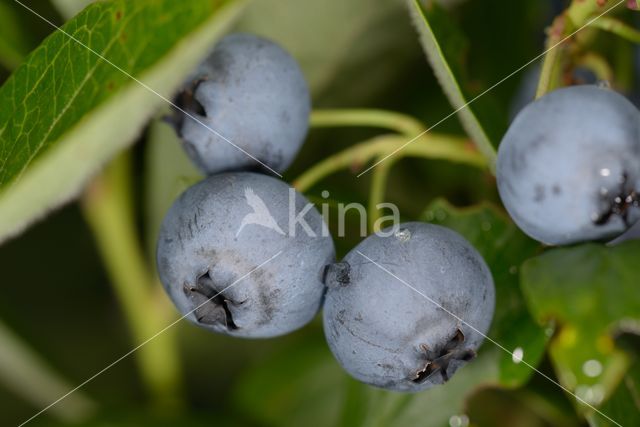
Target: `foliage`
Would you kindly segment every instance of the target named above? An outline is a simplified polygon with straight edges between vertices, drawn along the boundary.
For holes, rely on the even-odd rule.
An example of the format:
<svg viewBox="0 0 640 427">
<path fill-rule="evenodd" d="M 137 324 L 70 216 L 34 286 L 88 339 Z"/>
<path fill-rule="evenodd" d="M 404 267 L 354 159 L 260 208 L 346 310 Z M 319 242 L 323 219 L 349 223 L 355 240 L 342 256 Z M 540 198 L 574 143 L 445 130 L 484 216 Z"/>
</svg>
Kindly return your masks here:
<svg viewBox="0 0 640 427">
<path fill-rule="evenodd" d="M 0 151 L 2 155 L 2 168 L 0 172 L 0 241 L 19 232 L 35 219 L 77 194 L 89 176 L 135 138 L 159 105 L 163 105 L 237 13 L 237 6 L 223 2 L 196 2 L 191 9 L 176 8 L 171 2 L 133 2 L 98 2 L 57 30 L 37 49 L 33 52 L 0 89 Z"/>
<path fill-rule="evenodd" d="M 615 89 L 637 99 L 637 69 L 629 71 L 629 53 L 640 40 L 625 1 L 574 0 L 563 15 L 551 14 L 541 2 L 505 2 L 501 0 L 434 1 L 340 0 L 301 2 L 296 0 L 124 1 L 53 0 L 42 8 L 15 2 L 0 3 L 0 243 L 0 268 L 5 273 L 0 290 L 0 409 L 2 424 L 19 423 L 58 398 L 70 383 L 84 386 L 65 404 L 33 420 L 44 425 L 78 421 L 85 425 L 211 425 L 259 425 L 430 426 L 465 425 L 466 417 L 485 404 L 483 425 L 514 425 L 532 414 L 548 424 L 637 425 L 640 421 L 640 301 L 637 290 L 640 274 L 635 265 L 640 246 L 637 241 L 615 246 L 596 243 L 563 248 L 544 248 L 524 235 L 500 208 L 492 175 L 496 149 L 508 123 L 508 112 L 526 65 L 543 50 L 544 26 L 550 24 L 537 95 L 567 83 L 566 79 L 578 65 L 608 78 Z M 202 177 L 187 159 L 172 128 L 162 120 L 178 87 L 219 36 L 233 29 L 256 33 L 277 40 L 299 60 L 314 94 L 313 129 L 302 153 L 285 178 L 314 201 L 329 189 L 332 203 L 395 201 L 406 220 L 422 220 L 450 227 L 465 236 L 485 257 L 496 282 L 497 306 L 493 325 L 475 361 L 459 371 L 447 384 L 416 395 L 402 395 L 370 388 L 349 378 L 332 358 L 317 321 L 298 333 L 271 341 L 241 342 L 180 325 L 153 273 L 155 238 L 163 215 L 179 192 Z M 507 420 L 489 416 L 503 412 L 492 393 L 504 393 L 524 407 Z M 36 37 L 25 32 L 27 20 L 49 35 L 33 50 Z M 358 239 L 349 236 L 336 242 L 340 254 L 350 249 Z M 169 324 L 173 331 L 153 344 L 154 335 Z M 83 384 L 107 365 L 107 373 Z"/>
</svg>

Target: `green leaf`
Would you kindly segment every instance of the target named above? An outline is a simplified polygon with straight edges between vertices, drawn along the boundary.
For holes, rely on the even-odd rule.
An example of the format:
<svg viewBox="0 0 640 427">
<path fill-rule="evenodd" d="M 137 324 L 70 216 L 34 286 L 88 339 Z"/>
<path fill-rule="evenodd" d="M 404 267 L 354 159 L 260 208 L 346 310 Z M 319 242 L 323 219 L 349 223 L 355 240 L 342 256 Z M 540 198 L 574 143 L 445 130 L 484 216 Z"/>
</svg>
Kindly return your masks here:
<svg viewBox="0 0 640 427">
<path fill-rule="evenodd" d="M 441 199 L 434 202 L 424 214 L 423 219 L 455 230 L 464 236 L 482 255 L 492 271 L 496 289 L 496 312 L 488 336 L 511 352 L 519 348 L 523 354 L 523 360 L 533 366 L 537 366 L 543 355 L 547 338 L 545 334 L 529 313 L 519 286 L 518 270 L 522 262 L 537 252 L 540 246 L 524 235 L 504 214 L 488 203 L 470 208 L 457 209 Z M 515 387 L 524 383 L 533 373 L 531 368 L 522 363 L 514 363 L 512 355 L 500 349 L 495 359 L 501 385 Z M 496 345 L 485 341 L 484 348 Z"/>
<path fill-rule="evenodd" d="M 620 424 L 624 426 L 630 426 L 637 425 L 640 418 L 640 363 L 636 362 L 624 377 L 611 397 L 601 408 L 603 412 Z M 612 427 L 613 425 L 610 421 L 600 416 L 592 414 L 589 417 L 590 424 L 595 427 Z"/>
<path fill-rule="evenodd" d="M 467 105 L 470 101 L 466 96 L 460 83 L 462 74 L 462 69 L 461 65 L 464 42 L 442 8 L 433 0 L 428 0 L 423 8 L 419 0 L 408 0 L 410 13 L 419 34 L 422 46 L 439 82 L 466 131 L 483 154 L 488 159 L 491 169 L 495 167 L 497 143 L 491 141 L 486 130 L 479 121 L 473 105 Z"/>
<path fill-rule="evenodd" d="M 450 381 L 444 385 L 414 395 L 402 396 L 392 393 L 372 390 L 381 397 L 373 403 L 371 410 L 373 415 L 366 425 L 376 426 L 412 427 L 417 425 L 429 427 L 444 427 L 452 424 L 457 425 L 451 420 L 464 414 L 464 405 L 467 395 L 480 385 L 493 383 L 498 375 L 494 361 L 497 349 L 489 349 L 479 356 L 470 364 L 458 371 Z"/>
<path fill-rule="evenodd" d="M 62 27 L 67 34 L 57 30 L 42 44 L 0 89 L 0 241 L 18 233 L 37 218 L 76 195 L 88 179 L 101 166 L 135 138 L 152 115 L 173 93 L 188 74 L 206 54 L 210 47 L 237 15 L 243 2 L 225 1 L 190 2 L 187 8 L 183 3 L 166 0 L 142 0 L 134 2 L 114 0 L 95 3 Z M 69 35 L 89 47 L 91 51 L 71 39 Z"/>
<path fill-rule="evenodd" d="M 558 331 L 550 344 L 550 355 L 561 384 L 592 405 L 597 406 L 606 400 L 616 390 L 630 365 L 629 352 L 624 351 L 615 344 L 614 337 L 626 324 L 640 322 L 640 294 L 638 290 L 640 275 L 637 265 L 640 242 L 636 241 L 613 247 L 590 244 L 570 248 L 554 249 L 525 263 L 522 272 L 522 283 L 528 304 L 537 320 L 542 324 L 556 323 Z M 588 414 L 592 412 L 586 405 L 577 406 Z"/>
<path fill-rule="evenodd" d="M 21 28 L 19 27 L 17 17 L 14 9 L 11 5 L 4 3 L 0 3 L 0 64 L 10 70 L 12 70 L 20 64 L 28 52 L 28 47 L 23 36 Z"/>
</svg>

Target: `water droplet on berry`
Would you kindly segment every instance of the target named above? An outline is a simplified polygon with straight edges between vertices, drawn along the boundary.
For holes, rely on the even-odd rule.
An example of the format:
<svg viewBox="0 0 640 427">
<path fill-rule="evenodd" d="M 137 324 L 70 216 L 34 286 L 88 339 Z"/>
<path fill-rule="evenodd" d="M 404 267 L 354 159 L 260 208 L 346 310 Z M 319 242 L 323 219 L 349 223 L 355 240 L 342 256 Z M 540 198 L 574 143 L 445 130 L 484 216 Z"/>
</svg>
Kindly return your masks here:
<svg viewBox="0 0 640 427">
<path fill-rule="evenodd" d="M 399 229 L 395 234 L 395 236 L 399 241 L 404 242 L 410 240 L 411 236 L 411 232 L 407 229 Z"/>
</svg>

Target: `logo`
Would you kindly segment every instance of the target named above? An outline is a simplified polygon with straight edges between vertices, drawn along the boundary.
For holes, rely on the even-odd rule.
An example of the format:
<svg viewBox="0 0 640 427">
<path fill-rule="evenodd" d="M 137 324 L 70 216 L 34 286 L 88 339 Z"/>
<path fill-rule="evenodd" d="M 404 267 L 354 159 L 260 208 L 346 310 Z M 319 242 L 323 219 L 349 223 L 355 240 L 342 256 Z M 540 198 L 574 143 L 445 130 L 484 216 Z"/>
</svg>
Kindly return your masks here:
<svg viewBox="0 0 640 427">
<path fill-rule="evenodd" d="M 301 228 L 309 237 L 315 237 L 319 234 L 323 237 L 330 237 L 328 225 L 330 218 L 330 209 L 337 210 L 337 237 L 345 237 L 346 219 L 348 214 L 354 219 L 359 216 L 361 238 L 367 236 L 368 214 L 375 212 L 369 212 L 361 203 L 350 203 L 346 205 L 342 203 L 321 203 L 320 208 L 323 221 L 318 225 L 312 214 L 311 223 L 317 225 L 313 228 L 308 221 L 307 214 L 315 208 L 314 204 L 305 201 L 306 205 L 301 209 L 302 202 L 300 194 L 293 188 L 289 188 L 287 234 L 280 226 L 262 198 L 251 188 L 245 187 L 244 194 L 247 205 L 251 208 L 251 212 L 245 215 L 235 236 L 238 237 L 247 226 L 255 225 L 267 228 L 283 236 L 295 237 L 297 231 Z M 393 235 L 399 228 L 400 218 L 398 207 L 391 203 L 380 203 L 375 206 L 376 219 L 371 226 L 382 237 Z M 329 191 L 322 191 L 322 199 L 329 199 Z M 392 214 L 384 216 L 380 213 L 385 210 L 390 210 Z M 391 227 L 384 227 L 385 223 L 391 223 Z"/>
<path fill-rule="evenodd" d="M 264 202 L 251 188 L 245 188 L 244 192 L 246 201 L 249 207 L 251 207 L 253 211 L 245 216 L 242 220 L 240 227 L 236 234 L 237 238 L 240 234 L 246 225 L 257 225 L 262 226 L 277 232 L 278 234 L 285 235 L 284 233 L 275 220 Z"/>
</svg>

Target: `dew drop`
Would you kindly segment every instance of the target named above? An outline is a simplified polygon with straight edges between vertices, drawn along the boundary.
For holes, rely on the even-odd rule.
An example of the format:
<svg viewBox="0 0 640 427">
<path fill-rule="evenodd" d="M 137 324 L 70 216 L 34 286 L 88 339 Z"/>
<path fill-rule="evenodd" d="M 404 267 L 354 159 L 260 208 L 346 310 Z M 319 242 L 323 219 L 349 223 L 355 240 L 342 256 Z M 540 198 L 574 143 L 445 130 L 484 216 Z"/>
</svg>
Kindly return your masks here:
<svg viewBox="0 0 640 427">
<path fill-rule="evenodd" d="M 455 415 L 451 417 L 450 416 L 449 423 L 450 427 L 468 427 L 469 425 L 469 420 L 468 416 L 464 415 Z"/>
<path fill-rule="evenodd" d="M 518 364 L 520 364 L 523 360 L 524 352 L 522 348 L 518 347 L 513 351 L 512 355 L 512 359 L 513 363 Z"/>
<path fill-rule="evenodd" d="M 483 223 L 482 221 L 481 227 L 483 231 L 490 231 L 492 227 L 490 222 L 488 221 L 484 221 Z"/>
<path fill-rule="evenodd" d="M 609 177 L 611 174 L 610 168 L 609 170 L 608 168 L 604 168 L 600 170 L 600 175 L 604 177 Z"/>
<path fill-rule="evenodd" d="M 592 405 L 597 405 L 601 403 L 604 397 L 604 392 L 603 387 L 599 385 L 595 385 L 591 387 L 587 385 L 578 385 L 575 389 L 576 396 L 588 403 Z"/>
<path fill-rule="evenodd" d="M 399 241 L 404 242 L 410 240 L 411 236 L 411 232 L 407 229 L 399 229 L 395 234 L 395 236 Z"/>
<path fill-rule="evenodd" d="M 509 269 L 509 273 L 513 275 L 516 275 L 518 272 L 518 267 L 516 265 L 512 265 Z"/>
<path fill-rule="evenodd" d="M 325 190 L 324 189 L 321 193 L 322 198 L 327 199 L 330 195 L 329 191 Z"/>
<path fill-rule="evenodd" d="M 595 385 L 591 388 L 593 401 L 592 399 L 592 404 L 597 405 L 601 404 L 604 399 L 605 396 L 604 387 L 598 384 L 596 385 Z"/>
<path fill-rule="evenodd" d="M 592 359 L 585 362 L 582 367 L 583 372 L 586 376 L 594 378 L 599 376 L 602 372 L 603 368 L 602 364 L 598 360 Z"/>
</svg>

